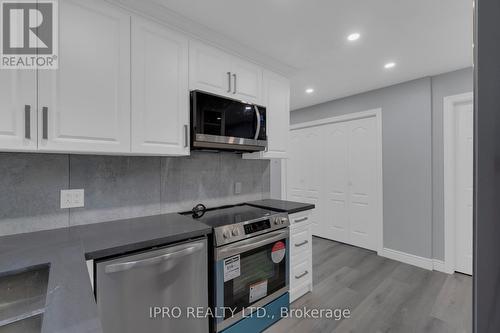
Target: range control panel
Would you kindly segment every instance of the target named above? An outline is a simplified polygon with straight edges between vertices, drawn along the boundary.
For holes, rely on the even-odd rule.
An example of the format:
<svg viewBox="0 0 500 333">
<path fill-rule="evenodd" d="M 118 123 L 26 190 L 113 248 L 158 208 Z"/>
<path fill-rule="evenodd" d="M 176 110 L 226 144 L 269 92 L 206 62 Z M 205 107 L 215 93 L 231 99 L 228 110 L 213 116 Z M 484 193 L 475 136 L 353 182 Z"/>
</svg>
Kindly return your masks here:
<svg viewBox="0 0 500 333">
<path fill-rule="evenodd" d="M 244 225 L 244 230 L 246 235 L 250 234 L 271 228 L 271 225 L 270 220 L 263 220 L 261 221 L 260 221 Z"/>
<path fill-rule="evenodd" d="M 252 221 L 247 221 L 235 224 L 217 227 L 214 230 L 216 246 L 220 246 L 223 245 L 269 232 L 275 230 L 287 227 L 290 225 L 287 213 L 279 213 L 260 219 Z"/>
</svg>

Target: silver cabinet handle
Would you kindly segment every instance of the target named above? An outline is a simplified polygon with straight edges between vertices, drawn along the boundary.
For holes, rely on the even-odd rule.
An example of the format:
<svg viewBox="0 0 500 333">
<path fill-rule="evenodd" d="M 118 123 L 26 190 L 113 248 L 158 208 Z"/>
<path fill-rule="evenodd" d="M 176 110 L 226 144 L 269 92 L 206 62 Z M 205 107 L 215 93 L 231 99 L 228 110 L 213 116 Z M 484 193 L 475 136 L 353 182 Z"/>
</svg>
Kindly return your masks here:
<svg viewBox="0 0 500 333">
<path fill-rule="evenodd" d="M 296 274 L 295 278 L 298 279 L 299 279 L 307 275 L 309 272 L 306 270 L 305 272 L 297 276 Z"/>
<path fill-rule="evenodd" d="M 227 72 L 228 80 L 228 88 L 227 92 L 230 93 L 232 89 L 231 88 L 231 72 Z"/>
<path fill-rule="evenodd" d="M 189 143 L 188 130 L 188 126 L 186 123 L 184 126 L 184 140 L 185 140 L 184 144 L 184 148 L 187 148 Z"/>
<path fill-rule="evenodd" d="M 177 249 L 182 248 L 178 251 L 175 251 L 166 253 L 159 256 L 154 257 L 140 260 L 127 262 L 123 263 L 110 264 L 105 267 L 105 273 L 112 273 L 124 271 L 139 267 L 149 266 L 161 263 L 167 260 L 176 259 L 192 254 L 204 248 L 204 243 L 194 243 L 196 244 L 191 244 L 187 247 L 176 247 L 172 249 Z"/>
<path fill-rule="evenodd" d="M 236 94 L 237 86 L 237 75 L 233 73 L 234 82 L 233 93 L 234 94 Z"/>
<path fill-rule="evenodd" d="M 31 139 L 31 106 L 29 105 L 25 105 L 25 138 L 27 139 Z"/>
<path fill-rule="evenodd" d="M 48 107 L 42 107 L 42 139 L 48 140 Z"/>
<path fill-rule="evenodd" d="M 304 222 L 308 220 L 308 217 L 302 217 L 304 218 L 295 219 L 294 221 L 295 223 L 299 223 Z"/>
<path fill-rule="evenodd" d="M 295 247 L 300 247 L 305 245 L 309 243 L 308 240 L 303 241 L 302 243 L 296 244 L 295 243 Z"/>
</svg>

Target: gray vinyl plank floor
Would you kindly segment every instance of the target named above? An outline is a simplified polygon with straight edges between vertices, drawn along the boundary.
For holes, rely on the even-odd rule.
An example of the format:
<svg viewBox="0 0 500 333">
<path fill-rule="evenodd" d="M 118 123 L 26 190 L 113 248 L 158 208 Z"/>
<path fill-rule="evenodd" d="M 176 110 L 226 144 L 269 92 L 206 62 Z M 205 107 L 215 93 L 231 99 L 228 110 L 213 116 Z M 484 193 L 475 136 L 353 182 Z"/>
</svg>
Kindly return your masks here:
<svg viewBox="0 0 500 333">
<path fill-rule="evenodd" d="M 430 271 L 381 257 L 374 252 L 336 242 L 314 237 L 313 242 L 313 291 L 298 299 L 291 305 L 291 309 L 350 309 L 351 317 L 339 320 L 324 318 L 318 319 L 284 318 L 264 332 L 268 333 L 330 332 L 335 333 L 456 333 L 472 333 L 472 277 L 458 273 L 450 275 L 434 271 Z"/>
</svg>

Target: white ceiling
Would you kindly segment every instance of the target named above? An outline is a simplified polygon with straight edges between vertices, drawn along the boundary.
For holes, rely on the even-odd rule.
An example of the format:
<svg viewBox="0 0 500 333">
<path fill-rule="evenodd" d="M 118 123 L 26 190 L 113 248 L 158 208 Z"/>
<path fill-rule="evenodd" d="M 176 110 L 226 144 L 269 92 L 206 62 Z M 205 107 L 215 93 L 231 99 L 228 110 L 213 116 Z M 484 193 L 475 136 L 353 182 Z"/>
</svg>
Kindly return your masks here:
<svg viewBox="0 0 500 333">
<path fill-rule="evenodd" d="M 286 65 L 291 79 L 291 107 L 295 109 L 425 76 L 433 75 L 470 66 L 472 62 L 472 0 L 264 0 L 152 0 L 174 12 L 250 49 Z M 361 32 L 361 38 L 352 44 L 345 39 L 352 32 Z M 382 66 L 390 61 L 396 62 L 397 66 L 389 71 Z M 307 87 L 315 88 L 315 93 L 308 95 L 304 92 Z"/>
</svg>

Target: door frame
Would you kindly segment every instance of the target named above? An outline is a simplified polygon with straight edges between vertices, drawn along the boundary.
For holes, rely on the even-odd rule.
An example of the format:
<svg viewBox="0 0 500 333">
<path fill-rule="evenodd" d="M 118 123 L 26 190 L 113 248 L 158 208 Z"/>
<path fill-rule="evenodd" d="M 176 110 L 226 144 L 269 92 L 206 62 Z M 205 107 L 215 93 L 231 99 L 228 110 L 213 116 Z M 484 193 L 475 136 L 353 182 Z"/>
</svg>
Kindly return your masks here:
<svg viewBox="0 0 500 333">
<path fill-rule="evenodd" d="M 445 245 L 444 262 L 444 271 L 450 274 L 454 273 L 456 268 L 456 227 L 455 214 L 456 210 L 455 193 L 455 152 L 456 144 L 455 139 L 456 129 L 455 124 L 456 116 L 454 111 L 456 105 L 464 102 L 473 101 L 473 92 L 466 93 L 444 97 L 443 106 L 443 125 L 444 167 L 444 229 L 445 233 L 444 238 Z"/>
<path fill-rule="evenodd" d="M 382 108 L 378 108 L 365 111 L 350 113 L 322 119 L 290 125 L 290 131 L 306 128 L 319 126 L 334 123 L 343 122 L 374 117 L 376 122 L 377 152 L 376 150 L 377 178 L 376 182 L 377 184 L 377 192 L 378 198 L 376 219 L 376 249 L 378 253 L 383 250 L 383 204 L 383 158 L 382 151 L 383 153 L 382 144 Z"/>
</svg>

